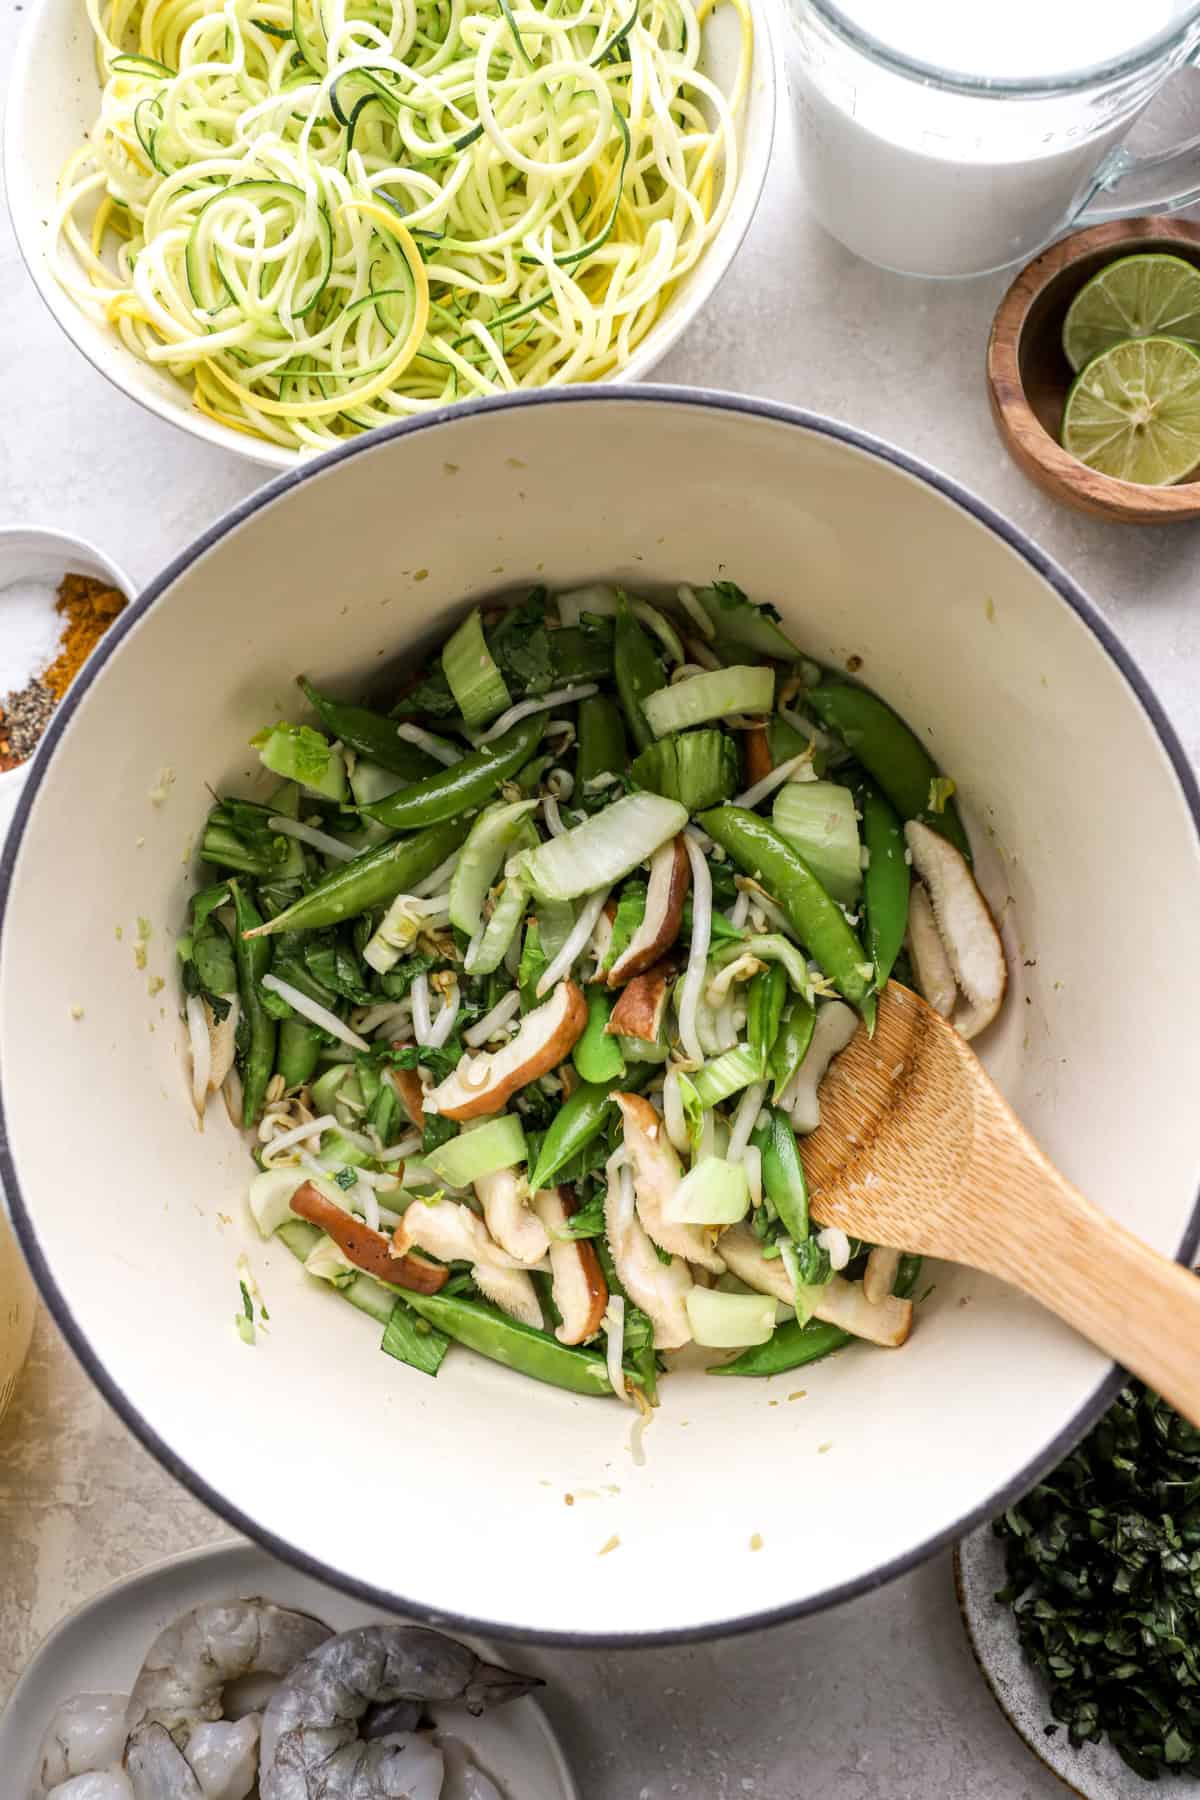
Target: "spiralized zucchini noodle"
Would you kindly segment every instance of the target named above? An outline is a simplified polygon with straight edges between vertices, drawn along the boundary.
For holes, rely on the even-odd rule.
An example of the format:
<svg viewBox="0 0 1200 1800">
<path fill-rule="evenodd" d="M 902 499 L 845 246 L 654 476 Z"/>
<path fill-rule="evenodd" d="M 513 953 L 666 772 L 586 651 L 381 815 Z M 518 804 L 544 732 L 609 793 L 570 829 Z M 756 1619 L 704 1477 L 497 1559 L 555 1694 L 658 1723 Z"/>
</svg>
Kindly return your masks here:
<svg viewBox="0 0 1200 1800">
<path fill-rule="evenodd" d="M 62 175 L 56 229 L 59 280 L 87 313 L 112 325 L 135 356 L 191 383 L 196 407 L 230 427 L 293 448 L 323 448 L 369 428 L 465 397 L 607 377 L 623 367 L 724 222 L 738 178 L 738 122 L 749 80 L 754 40 L 745 0 L 336 0 L 87 0 L 102 85 L 99 118 Z M 730 6 L 740 24 L 740 53 L 728 94 L 701 69 L 705 23 L 716 6 Z"/>
</svg>

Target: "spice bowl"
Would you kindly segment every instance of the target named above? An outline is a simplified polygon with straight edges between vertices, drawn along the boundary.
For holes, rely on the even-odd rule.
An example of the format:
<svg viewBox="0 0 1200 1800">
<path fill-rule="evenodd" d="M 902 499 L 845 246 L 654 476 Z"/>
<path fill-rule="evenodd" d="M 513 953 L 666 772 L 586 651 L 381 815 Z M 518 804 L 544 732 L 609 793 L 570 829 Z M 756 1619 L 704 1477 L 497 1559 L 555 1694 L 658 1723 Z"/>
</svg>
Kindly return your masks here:
<svg viewBox="0 0 1200 1800">
<path fill-rule="evenodd" d="M 991 410 L 1003 443 L 1023 473 L 1048 495 L 1074 509 L 1111 522 L 1145 524 L 1200 518 L 1200 477 L 1164 487 L 1143 486 L 1106 476 L 1078 461 L 1058 442 L 1063 410 L 1074 377 L 1061 347 L 1062 329 L 1068 308 L 1087 281 L 1108 265 L 1128 255 L 1158 253 L 1179 257 L 1200 267 L 1200 224 L 1159 217 L 1140 217 L 1111 222 L 1067 236 L 1036 257 L 1016 277 L 997 310 L 989 337 L 986 368 Z"/>
<path fill-rule="evenodd" d="M 52 609 L 54 592 L 67 572 L 100 579 L 130 597 L 135 589 L 115 562 L 87 540 L 49 527 L 14 525 L 0 528 L 0 643 L 11 630 L 6 620 L 6 599 L 16 584 L 27 582 L 46 586 Z M 31 758 L 13 768 L 0 772 L 0 842 L 4 835 L 31 763 Z M 48 635 L 52 641 L 54 629 L 52 614 L 47 619 Z M 5 692 L 0 690 L 0 706 L 4 704 Z M 31 667 L 26 673 L 32 677 L 36 670 Z"/>
</svg>

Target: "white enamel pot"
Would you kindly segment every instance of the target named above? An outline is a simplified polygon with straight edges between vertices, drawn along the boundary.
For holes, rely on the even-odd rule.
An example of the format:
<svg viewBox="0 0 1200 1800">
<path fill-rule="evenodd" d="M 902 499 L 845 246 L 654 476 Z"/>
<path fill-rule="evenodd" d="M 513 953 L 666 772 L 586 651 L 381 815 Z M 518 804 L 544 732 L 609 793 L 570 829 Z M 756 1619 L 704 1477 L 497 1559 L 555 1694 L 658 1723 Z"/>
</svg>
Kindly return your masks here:
<svg viewBox="0 0 1200 1800">
<path fill-rule="evenodd" d="M 731 1632 L 817 1609 L 889 1578 L 999 1508 L 1063 1454 L 1112 1395 L 1119 1377 L 1105 1359 L 1014 1292 L 963 1271 L 935 1269 L 910 1344 L 892 1353 L 861 1346 L 799 1373 L 759 1383 L 674 1373 L 637 1457 L 630 1449 L 631 1414 L 614 1402 L 576 1398 L 456 1351 L 435 1382 L 378 1353 L 378 1329 L 258 1239 L 245 1210 L 247 1150 L 218 1107 L 194 1129 L 183 1070 L 173 946 L 196 873 L 190 854 L 211 796 L 254 780 L 253 731 L 293 703 L 297 671 L 350 695 L 443 635 L 471 598 L 611 578 L 637 589 L 725 575 L 778 606 L 791 633 L 823 662 L 863 657 L 862 675 L 912 722 L 957 782 L 1012 963 L 1010 1000 L 980 1049 L 1018 1111 L 1068 1177 L 1163 1252 L 1190 1258 L 1197 1240 L 1200 967 L 1187 950 L 1200 903 L 1200 795 L 1154 696 L 1086 598 L 1021 533 L 941 475 L 840 425 L 758 401 L 664 389 L 608 389 L 484 403 L 384 433 L 274 483 L 225 518 L 146 588 L 70 692 L 25 790 L 4 856 L 0 949 L 1 1172 L 19 1234 L 49 1306 L 105 1395 L 166 1466 L 232 1523 L 295 1563 L 379 1603 L 513 1637 L 634 1643 Z M 233 1327 L 243 1252 L 270 1309 L 270 1329 L 248 1348 Z M 149 923 L 145 969 L 136 956 L 139 916 Z"/>
</svg>

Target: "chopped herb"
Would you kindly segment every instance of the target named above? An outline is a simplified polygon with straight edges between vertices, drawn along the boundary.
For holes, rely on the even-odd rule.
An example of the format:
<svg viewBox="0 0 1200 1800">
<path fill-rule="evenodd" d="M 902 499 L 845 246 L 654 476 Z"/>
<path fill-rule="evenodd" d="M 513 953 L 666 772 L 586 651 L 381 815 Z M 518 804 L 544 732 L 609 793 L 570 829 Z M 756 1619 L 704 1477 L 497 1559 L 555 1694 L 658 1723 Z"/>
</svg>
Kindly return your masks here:
<svg viewBox="0 0 1200 1800">
<path fill-rule="evenodd" d="M 558 1236 L 571 1240 L 589 1239 L 600 1236 L 605 1230 L 605 1216 L 604 1211 L 605 1193 L 604 1189 L 597 1189 L 582 1207 L 567 1219 L 564 1227 Z M 593 1141 L 604 1149 L 603 1137 Z M 557 1180 L 563 1181 L 564 1175 L 561 1171 Z"/>
<path fill-rule="evenodd" d="M 1023 1650 L 1050 1682 L 1050 1713 L 1067 1728 L 1072 1746 L 1108 1738 L 1123 1760 L 1141 1777 L 1154 1780 L 1163 1768 L 1200 1775 L 1200 1433 L 1141 1383 L 1133 1382 L 1080 1447 L 993 1526 L 1006 1543 L 1008 1583 L 997 1598 L 1012 1606 Z"/>
<path fill-rule="evenodd" d="M 438 1083 L 450 1075 L 456 1068 L 464 1052 L 461 1040 L 453 1037 L 444 1046 L 410 1045 L 394 1048 L 386 1043 L 374 1045 L 370 1051 L 356 1053 L 356 1063 L 368 1059 L 375 1068 L 385 1065 L 404 1070 L 426 1067 Z"/>
<path fill-rule="evenodd" d="M 547 597 L 545 588 L 535 588 L 521 606 L 507 610 L 497 624 L 487 632 L 489 650 L 513 692 L 534 695 L 546 692 L 554 685 L 555 665 L 551 649 L 551 636 L 544 621 Z"/>
<path fill-rule="evenodd" d="M 727 580 L 713 581 L 710 589 L 719 608 L 732 611 L 751 606 L 759 614 L 774 622 L 780 622 L 782 618 L 780 610 L 770 603 L 752 603 L 744 591 L 734 582 Z"/>
<path fill-rule="evenodd" d="M 333 1175 L 332 1180 L 344 1191 L 349 1191 L 357 1185 L 358 1176 L 354 1168 L 346 1167 L 339 1170 Z"/>
<path fill-rule="evenodd" d="M 460 1133 L 460 1126 L 456 1121 L 434 1114 L 426 1114 L 424 1131 L 422 1137 L 422 1150 L 424 1154 L 435 1151 Z"/>
<path fill-rule="evenodd" d="M 428 954 L 411 954 L 380 978 L 380 987 L 385 998 L 396 1000 L 406 998 L 417 975 L 426 974 L 444 965 L 444 959 Z"/>
<path fill-rule="evenodd" d="M 450 717 L 458 712 L 458 707 L 439 661 L 423 680 L 405 694 L 393 710 L 393 717 L 407 717 L 414 713 L 435 719 Z"/>
</svg>

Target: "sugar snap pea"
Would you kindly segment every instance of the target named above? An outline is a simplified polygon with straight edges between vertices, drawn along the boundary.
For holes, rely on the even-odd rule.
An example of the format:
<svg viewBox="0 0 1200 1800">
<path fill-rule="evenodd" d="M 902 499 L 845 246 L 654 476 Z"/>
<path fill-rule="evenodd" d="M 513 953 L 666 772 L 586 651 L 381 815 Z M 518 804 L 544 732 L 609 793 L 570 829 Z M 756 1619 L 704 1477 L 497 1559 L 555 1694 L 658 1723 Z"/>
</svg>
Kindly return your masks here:
<svg viewBox="0 0 1200 1800">
<path fill-rule="evenodd" d="M 620 597 L 614 642 L 614 673 L 616 685 L 629 729 L 638 750 L 644 750 L 655 741 L 655 735 L 644 713 L 643 704 L 646 698 L 666 685 L 666 675 L 651 639 L 635 619 L 626 596 Z"/>
<path fill-rule="evenodd" d="M 781 1025 L 784 1007 L 789 991 L 788 972 L 782 964 L 776 962 L 759 971 L 750 981 L 747 1002 L 747 1041 L 760 1066 L 765 1069 Z"/>
<path fill-rule="evenodd" d="M 880 787 L 904 819 L 918 818 L 951 841 L 970 862 L 970 847 L 953 798 L 948 799 L 940 812 L 930 808 L 931 785 L 939 773 L 936 764 L 907 724 L 877 696 L 864 688 L 838 680 L 827 680 L 807 692 L 807 703 L 825 725 L 837 733 Z"/>
<path fill-rule="evenodd" d="M 492 798 L 502 782 L 514 775 L 533 754 L 545 729 L 545 713 L 522 720 L 492 743 L 484 744 L 458 762 L 361 809 L 363 815 L 398 831 L 428 826 L 475 810 Z"/>
<path fill-rule="evenodd" d="M 621 775 L 627 767 L 628 756 L 624 730 L 619 709 L 611 698 L 601 693 L 581 700 L 578 712 L 578 746 L 576 770 L 576 791 L 580 798 L 587 797 L 587 784 L 604 774 Z"/>
<path fill-rule="evenodd" d="M 606 1029 L 615 999 L 602 985 L 592 984 L 586 990 L 588 1021 L 583 1033 L 574 1046 L 571 1058 L 582 1081 L 593 1083 L 603 1083 L 621 1079 L 625 1070 L 625 1063 L 618 1038 L 608 1034 Z"/>
<path fill-rule="evenodd" d="M 547 1186 L 575 1155 L 589 1145 L 604 1129 L 616 1110 L 610 1095 L 622 1084 L 626 1091 L 634 1091 L 648 1076 L 648 1070 L 631 1070 L 626 1077 L 616 1076 L 605 1082 L 581 1082 L 558 1111 L 546 1134 L 529 1183 L 532 1192 Z"/>
<path fill-rule="evenodd" d="M 303 1085 L 309 1081 L 316 1069 L 322 1042 L 322 1032 L 299 1017 L 282 1020 L 279 1026 L 276 1069 L 289 1089 Z"/>
<path fill-rule="evenodd" d="M 811 1002 L 802 997 L 795 997 L 785 1011 L 778 1033 L 768 1059 L 768 1073 L 773 1084 L 772 1099 L 777 1102 L 803 1060 L 811 1041 L 815 1024 L 815 1009 Z"/>
<path fill-rule="evenodd" d="M 818 1360 L 841 1348 L 851 1341 L 851 1335 L 837 1326 L 813 1320 L 803 1326 L 793 1320 L 780 1325 L 766 1343 L 748 1348 L 732 1361 L 710 1367 L 707 1372 L 714 1375 L 763 1377 L 792 1370 Z"/>
<path fill-rule="evenodd" d="M 400 735 L 397 721 L 363 707 L 334 700 L 317 689 L 306 676 L 300 676 L 297 682 L 328 730 L 335 737 L 382 768 L 412 781 L 417 781 L 437 771 L 440 765 L 435 759 Z"/>
<path fill-rule="evenodd" d="M 449 1337 L 519 1373 L 578 1394 L 600 1396 L 613 1394 L 604 1356 L 598 1352 L 561 1345 L 552 1336 L 519 1323 L 489 1304 L 457 1296 L 423 1295 L 405 1289 L 402 1302 Z"/>
<path fill-rule="evenodd" d="M 467 816 L 442 821 L 414 834 L 376 847 L 335 868 L 290 906 L 257 928 L 259 937 L 283 931 L 306 931 L 326 928 L 387 903 L 433 872 L 466 838 L 471 822 Z"/>
<path fill-rule="evenodd" d="M 238 881 L 229 884 L 234 907 L 236 932 L 235 948 L 241 1016 L 240 1033 L 244 1043 L 241 1065 L 243 1096 L 243 1126 L 249 1128 L 256 1124 L 263 1106 L 267 1087 L 274 1072 L 277 1029 L 276 1023 L 263 1005 L 259 985 L 271 962 L 271 947 L 263 938 L 252 935 L 262 924 L 261 915 Z"/>
<path fill-rule="evenodd" d="M 892 1290 L 894 1296 L 901 1299 L 912 1298 L 921 1275 L 924 1259 L 922 1255 L 905 1253 L 901 1258 Z"/>
<path fill-rule="evenodd" d="M 901 822 L 893 807 L 873 782 L 863 780 L 856 791 L 868 861 L 864 874 L 863 907 L 865 916 L 867 946 L 874 964 L 876 987 L 882 991 L 888 980 L 907 931 L 910 888 L 910 872 Z"/>
<path fill-rule="evenodd" d="M 763 1192 L 773 1207 L 789 1238 L 795 1243 L 801 1243 L 810 1236 L 808 1190 L 790 1118 L 780 1110 L 771 1108 L 768 1123 L 757 1126 L 750 1140 L 761 1152 Z"/>
<path fill-rule="evenodd" d="M 743 872 L 758 880 L 782 908 L 802 943 L 846 1000 L 858 1009 L 872 1029 L 876 1007 L 872 967 L 861 944 L 839 908 L 795 850 L 760 816 L 729 804 L 700 814 L 698 823 L 723 848 Z"/>
</svg>

